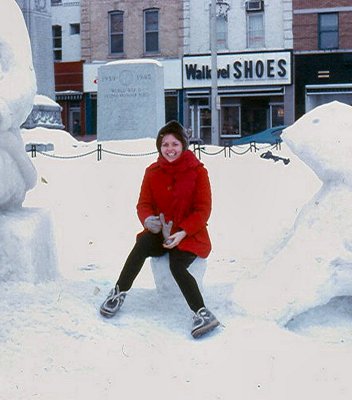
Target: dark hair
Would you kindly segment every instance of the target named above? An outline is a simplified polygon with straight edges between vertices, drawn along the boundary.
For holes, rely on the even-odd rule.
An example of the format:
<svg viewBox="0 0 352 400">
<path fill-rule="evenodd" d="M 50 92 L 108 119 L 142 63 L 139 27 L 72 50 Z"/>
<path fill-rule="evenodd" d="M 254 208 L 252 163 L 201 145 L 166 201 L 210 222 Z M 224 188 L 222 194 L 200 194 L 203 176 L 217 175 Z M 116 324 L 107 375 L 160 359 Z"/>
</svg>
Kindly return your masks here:
<svg viewBox="0 0 352 400">
<path fill-rule="evenodd" d="M 161 152 L 161 145 L 163 137 L 168 134 L 171 134 L 182 143 L 183 151 L 187 150 L 188 148 L 189 143 L 189 139 L 187 134 L 184 128 L 179 122 L 175 120 L 171 120 L 164 126 L 159 130 L 156 141 L 156 146 L 159 153 Z"/>
</svg>

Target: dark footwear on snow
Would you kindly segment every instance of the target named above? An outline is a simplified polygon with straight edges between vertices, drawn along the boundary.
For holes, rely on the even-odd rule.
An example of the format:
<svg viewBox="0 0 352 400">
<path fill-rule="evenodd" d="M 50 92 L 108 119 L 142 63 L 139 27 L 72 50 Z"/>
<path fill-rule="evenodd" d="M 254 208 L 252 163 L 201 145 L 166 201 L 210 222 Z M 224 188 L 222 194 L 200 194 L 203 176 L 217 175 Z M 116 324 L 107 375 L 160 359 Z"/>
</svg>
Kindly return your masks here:
<svg viewBox="0 0 352 400">
<path fill-rule="evenodd" d="M 211 331 L 221 324 L 220 323 L 217 319 L 207 308 L 203 307 L 196 312 L 193 318 L 193 322 L 192 335 L 195 339 Z"/>
<path fill-rule="evenodd" d="M 109 318 L 114 316 L 122 306 L 126 296 L 126 292 L 120 292 L 118 286 L 116 286 L 116 287 L 112 289 L 106 299 L 103 303 L 100 308 L 100 312 L 102 316 Z"/>
</svg>

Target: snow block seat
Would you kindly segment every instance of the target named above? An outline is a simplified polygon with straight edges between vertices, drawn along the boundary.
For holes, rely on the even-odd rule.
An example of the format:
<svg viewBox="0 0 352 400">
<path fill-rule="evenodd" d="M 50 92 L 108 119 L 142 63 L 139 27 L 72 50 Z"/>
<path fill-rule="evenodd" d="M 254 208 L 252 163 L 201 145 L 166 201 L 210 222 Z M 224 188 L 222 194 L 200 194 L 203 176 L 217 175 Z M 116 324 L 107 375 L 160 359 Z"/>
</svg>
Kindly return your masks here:
<svg viewBox="0 0 352 400">
<path fill-rule="evenodd" d="M 158 293 L 162 295 L 166 294 L 170 295 L 170 293 L 179 294 L 180 290 L 178 286 L 171 273 L 169 266 L 169 255 L 168 253 L 160 257 L 153 257 L 150 259 L 151 267 L 156 287 Z M 203 258 L 197 257 L 193 262 L 187 270 L 193 275 L 197 282 L 201 291 L 203 288 L 203 278 L 206 270 L 207 260 Z"/>
<path fill-rule="evenodd" d="M 0 212 L 0 282 L 17 281 L 24 281 L 36 283 L 53 280 L 57 277 L 57 257 L 50 214 L 47 210 L 32 208 L 19 208 L 21 209 L 9 210 Z"/>
</svg>

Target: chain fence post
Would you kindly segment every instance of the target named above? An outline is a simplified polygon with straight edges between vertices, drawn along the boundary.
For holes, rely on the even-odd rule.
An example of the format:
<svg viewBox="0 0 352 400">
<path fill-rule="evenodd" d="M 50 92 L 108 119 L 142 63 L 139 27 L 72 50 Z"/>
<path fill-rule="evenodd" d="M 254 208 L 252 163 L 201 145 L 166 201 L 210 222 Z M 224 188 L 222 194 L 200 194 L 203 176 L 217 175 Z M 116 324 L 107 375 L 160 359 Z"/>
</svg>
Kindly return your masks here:
<svg viewBox="0 0 352 400">
<path fill-rule="evenodd" d="M 250 151 L 253 152 L 253 151 L 256 152 L 257 150 L 256 143 L 254 142 L 250 142 Z"/>
<path fill-rule="evenodd" d="M 34 158 L 36 157 L 36 144 L 32 144 L 31 147 L 31 157 Z"/>
<path fill-rule="evenodd" d="M 101 161 L 102 157 L 102 146 L 103 145 L 99 144 L 97 146 L 97 161 Z"/>
</svg>

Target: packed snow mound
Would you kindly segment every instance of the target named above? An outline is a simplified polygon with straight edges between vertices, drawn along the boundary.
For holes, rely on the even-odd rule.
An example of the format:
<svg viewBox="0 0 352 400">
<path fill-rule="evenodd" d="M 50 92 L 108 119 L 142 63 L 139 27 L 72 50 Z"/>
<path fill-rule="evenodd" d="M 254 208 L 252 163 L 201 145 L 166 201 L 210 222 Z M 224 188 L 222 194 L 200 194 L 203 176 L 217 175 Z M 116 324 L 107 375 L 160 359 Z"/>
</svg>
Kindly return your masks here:
<svg viewBox="0 0 352 400">
<path fill-rule="evenodd" d="M 282 139 L 286 142 L 293 152 L 313 170 L 323 182 L 332 181 L 337 182 L 342 180 L 352 186 L 352 171 L 351 154 L 352 132 L 352 106 L 337 101 L 333 101 L 316 108 L 302 117 L 293 125 L 285 129 L 282 135 Z"/>
<path fill-rule="evenodd" d="M 268 319 L 273 319 L 282 324 L 287 323 L 292 317 L 313 307 L 325 304 L 335 296 L 352 295 L 352 217 L 351 204 L 352 200 L 350 155 L 348 149 L 352 148 L 352 107 L 337 102 L 333 102 L 317 108 L 300 119 L 284 133 L 283 138 L 293 152 L 311 167 L 323 182 L 322 187 L 302 209 L 297 218 L 291 235 L 277 256 L 267 263 L 262 273 L 238 284 L 234 294 L 234 300 L 247 313 Z"/>
</svg>

